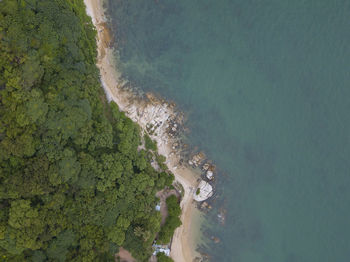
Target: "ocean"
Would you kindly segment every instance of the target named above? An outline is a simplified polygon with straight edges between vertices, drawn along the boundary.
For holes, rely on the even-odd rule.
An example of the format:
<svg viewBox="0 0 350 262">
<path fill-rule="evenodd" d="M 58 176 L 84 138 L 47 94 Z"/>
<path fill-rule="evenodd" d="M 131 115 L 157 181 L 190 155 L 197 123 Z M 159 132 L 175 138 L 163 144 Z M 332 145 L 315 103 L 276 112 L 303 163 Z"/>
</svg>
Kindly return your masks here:
<svg viewBox="0 0 350 262">
<path fill-rule="evenodd" d="M 154 92 L 176 103 L 188 118 L 186 125 L 190 131 L 186 138 L 192 146 L 198 146 L 218 167 L 214 208 L 206 216 L 202 229 L 207 238 L 206 243 L 198 248 L 209 255 L 210 261 L 255 262 L 345 262 L 350 261 L 350 26 L 350 1 L 342 0 L 216 0 L 107 0 L 110 25 L 115 36 L 116 58 L 123 77 L 140 90 Z M 217 214 L 224 209 L 226 213 L 224 226 L 219 222 Z M 211 235 L 221 240 L 218 244 L 210 240 Z"/>
</svg>

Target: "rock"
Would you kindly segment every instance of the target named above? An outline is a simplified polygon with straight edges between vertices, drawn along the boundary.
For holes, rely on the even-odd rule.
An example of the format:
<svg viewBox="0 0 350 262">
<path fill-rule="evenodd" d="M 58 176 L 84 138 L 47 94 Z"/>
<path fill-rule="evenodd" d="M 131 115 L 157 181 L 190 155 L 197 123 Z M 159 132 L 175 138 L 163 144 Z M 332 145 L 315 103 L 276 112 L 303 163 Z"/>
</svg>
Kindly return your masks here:
<svg viewBox="0 0 350 262">
<path fill-rule="evenodd" d="M 199 184 L 195 192 L 194 193 L 194 200 L 198 201 L 199 202 L 203 201 L 209 198 L 213 195 L 213 189 L 211 185 L 207 182 L 203 180 L 199 183 Z"/>
<path fill-rule="evenodd" d="M 201 159 L 200 156 L 196 155 L 192 158 L 192 162 L 196 165 L 198 165 L 198 163 L 200 160 Z"/>
<path fill-rule="evenodd" d="M 213 172 L 209 170 L 208 172 L 207 170 L 206 177 L 210 180 L 211 180 L 215 177 L 213 177 Z"/>
<path fill-rule="evenodd" d="M 204 159 L 205 157 L 204 153 L 201 152 L 197 154 L 192 157 L 191 161 L 192 161 L 194 166 L 198 167 Z"/>
<path fill-rule="evenodd" d="M 209 163 L 205 163 L 203 166 L 203 170 L 206 171 L 209 169 L 210 165 Z"/>
</svg>

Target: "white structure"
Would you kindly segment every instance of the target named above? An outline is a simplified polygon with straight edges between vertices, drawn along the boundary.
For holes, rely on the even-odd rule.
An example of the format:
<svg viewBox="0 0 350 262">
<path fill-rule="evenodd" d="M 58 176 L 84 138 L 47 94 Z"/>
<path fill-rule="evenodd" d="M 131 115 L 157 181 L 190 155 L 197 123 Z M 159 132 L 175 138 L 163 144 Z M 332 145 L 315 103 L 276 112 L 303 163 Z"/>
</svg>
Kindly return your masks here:
<svg viewBox="0 0 350 262">
<path fill-rule="evenodd" d="M 156 250 L 153 253 L 153 255 L 157 255 L 159 252 L 163 253 L 167 256 L 170 256 L 170 250 L 168 246 L 166 245 L 160 245 L 154 244 L 153 247 Z"/>
</svg>

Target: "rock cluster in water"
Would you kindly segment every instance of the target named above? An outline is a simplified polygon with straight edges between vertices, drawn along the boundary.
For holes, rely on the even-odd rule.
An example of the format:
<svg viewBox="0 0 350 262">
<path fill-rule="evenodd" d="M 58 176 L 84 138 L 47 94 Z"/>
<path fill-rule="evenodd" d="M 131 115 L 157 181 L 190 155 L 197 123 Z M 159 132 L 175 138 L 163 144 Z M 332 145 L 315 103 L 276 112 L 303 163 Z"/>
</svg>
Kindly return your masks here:
<svg viewBox="0 0 350 262">
<path fill-rule="evenodd" d="M 202 165 L 202 169 L 204 172 L 204 180 L 201 181 L 193 195 L 194 200 L 198 201 L 199 202 L 206 200 L 212 196 L 213 194 L 213 189 L 212 184 L 208 183 L 214 179 L 214 171 L 215 167 L 211 164 L 207 162 Z M 188 161 L 189 165 L 190 165 L 196 168 L 201 166 L 205 159 L 205 154 L 201 152 L 196 154 Z"/>
<path fill-rule="evenodd" d="M 182 116 L 177 114 L 174 109 L 174 105 L 165 102 L 150 94 L 146 94 L 147 100 L 138 100 L 138 103 L 133 103 L 131 98 L 128 103 L 124 103 L 124 107 L 123 109 L 132 120 L 139 123 L 142 128 L 147 131 L 151 138 L 157 140 L 158 148 L 162 148 L 162 145 L 169 145 L 170 149 L 175 151 L 169 152 L 169 157 L 173 156 L 180 146 L 176 138 L 179 131 L 179 127 L 182 123 Z M 209 181 L 202 180 L 199 184 L 193 196 L 194 200 L 200 202 L 210 198 L 213 194 L 213 186 L 208 182 L 214 180 L 214 166 L 208 163 L 203 163 L 205 160 L 205 153 L 200 152 L 192 156 L 188 162 L 189 165 L 196 168 L 201 166 L 205 174 L 204 178 Z M 174 169 L 178 168 L 174 165 Z"/>
</svg>

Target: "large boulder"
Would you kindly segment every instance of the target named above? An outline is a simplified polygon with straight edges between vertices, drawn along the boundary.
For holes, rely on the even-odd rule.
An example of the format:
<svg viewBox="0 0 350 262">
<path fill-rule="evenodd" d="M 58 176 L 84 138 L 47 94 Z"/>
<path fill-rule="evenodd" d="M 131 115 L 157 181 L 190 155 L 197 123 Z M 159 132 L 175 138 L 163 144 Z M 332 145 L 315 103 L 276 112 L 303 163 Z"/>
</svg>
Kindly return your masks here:
<svg viewBox="0 0 350 262">
<path fill-rule="evenodd" d="M 214 175 L 212 171 L 208 170 L 210 171 L 207 171 L 206 176 L 209 180 L 211 180 L 215 177 L 212 176 Z"/>
<path fill-rule="evenodd" d="M 198 186 L 198 187 L 194 193 L 194 200 L 198 201 L 199 202 L 203 201 L 209 198 L 213 195 L 213 189 L 211 185 L 207 182 L 203 180 L 202 180 Z"/>
</svg>

